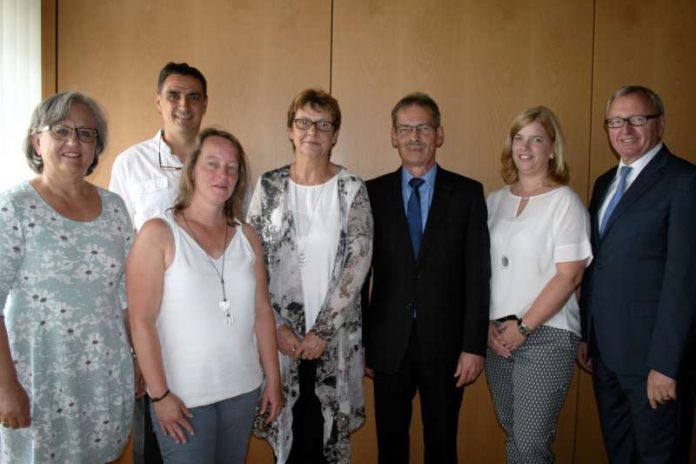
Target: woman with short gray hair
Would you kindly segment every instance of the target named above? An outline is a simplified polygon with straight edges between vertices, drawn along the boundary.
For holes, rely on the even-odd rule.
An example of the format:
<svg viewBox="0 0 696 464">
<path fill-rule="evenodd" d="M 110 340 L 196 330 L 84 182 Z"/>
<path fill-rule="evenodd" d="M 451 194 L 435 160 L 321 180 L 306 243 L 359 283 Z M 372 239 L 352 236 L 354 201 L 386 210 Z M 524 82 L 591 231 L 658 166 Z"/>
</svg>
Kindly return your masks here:
<svg viewBox="0 0 696 464">
<path fill-rule="evenodd" d="M 76 92 L 64 92 L 49 97 L 34 110 L 25 143 L 27 162 L 38 176 L 0 194 L 0 321 L 0 429 L 3 445 L 0 461 L 8 463 L 42 463 L 46 462 L 101 463 L 116 460 L 126 445 L 134 398 L 133 363 L 124 321 L 125 296 L 122 281 L 125 258 L 131 244 L 133 229 L 123 201 L 116 195 L 92 185 L 84 178 L 95 168 L 106 143 L 107 129 L 103 113 L 91 98 Z"/>
</svg>

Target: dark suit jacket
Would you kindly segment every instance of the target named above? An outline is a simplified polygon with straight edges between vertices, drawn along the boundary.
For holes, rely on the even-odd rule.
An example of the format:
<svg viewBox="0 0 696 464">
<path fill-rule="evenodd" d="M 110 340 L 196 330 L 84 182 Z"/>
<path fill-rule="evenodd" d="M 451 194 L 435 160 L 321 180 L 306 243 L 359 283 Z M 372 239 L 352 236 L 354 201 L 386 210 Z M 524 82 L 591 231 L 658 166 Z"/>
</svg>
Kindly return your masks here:
<svg viewBox="0 0 696 464">
<path fill-rule="evenodd" d="M 367 366 L 384 373 L 393 373 L 402 365 L 414 322 L 426 357 L 432 361 L 432 367 L 442 374 L 452 376 L 461 352 L 484 355 L 487 344 L 490 264 L 486 206 L 481 183 L 447 171 L 438 166 L 432 201 L 418 257 L 413 256 L 401 188 L 401 170 L 368 181 L 367 186 L 374 218 L 374 246 L 372 266 L 372 289 L 368 304 L 364 306 L 364 338 Z"/>
<path fill-rule="evenodd" d="M 608 368 L 619 374 L 646 375 L 651 368 L 676 379 L 681 370 L 693 366 L 694 328 L 696 317 L 696 166 L 672 155 L 665 145 L 629 187 L 614 211 L 601 239 L 598 232 L 598 213 L 616 173 L 616 167 L 599 177 L 595 184 L 590 205 L 594 259 L 584 278 L 580 303 L 583 323 L 583 338 L 595 348 Z"/>
</svg>

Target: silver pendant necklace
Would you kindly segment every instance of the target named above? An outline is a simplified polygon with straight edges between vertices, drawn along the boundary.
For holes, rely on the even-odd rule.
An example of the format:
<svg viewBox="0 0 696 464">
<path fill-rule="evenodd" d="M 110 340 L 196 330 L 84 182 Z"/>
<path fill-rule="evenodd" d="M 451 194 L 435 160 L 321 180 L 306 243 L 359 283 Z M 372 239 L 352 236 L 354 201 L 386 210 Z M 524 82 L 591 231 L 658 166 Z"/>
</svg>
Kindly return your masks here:
<svg viewBox="0 0 696 464">
<path fill-rule="evenodd" d="M 225 315 L 225 324 L 230 328 L 234 322 L 234 317 L 230 310 L 230 305 L 226 295 L 224 276 L 227 246 L 228 230 L 229 228 L 226 221 L 225 228 L 225 232 L 223 246 L 223 250 L 221 270 L 219 271 L 213 260 L 202 245 L 189 223 L 185 215 L 182 210 L 181 215 L 194 240 L 203 251 L 214 270 L 220 281 L 222 298 L 218 303 L 218 307 Z"/>
<path fill-rule="evenodd" d="M 307 229 L 304 234 L 301 234 L 299 225 L 300 213 L 299 204 L 297 198 L 297 191 L 300 186 L 296 182 L 292 189 L 294 206 L 293 231 L 296 239 L 298 264 L 303 268 L 309 261 L 306 251 L 306 241 L 312 227 L 319 203 L 323 194 L 326 183 L 322 184 L 318 195 L 314 202 Z"/>
</svg>

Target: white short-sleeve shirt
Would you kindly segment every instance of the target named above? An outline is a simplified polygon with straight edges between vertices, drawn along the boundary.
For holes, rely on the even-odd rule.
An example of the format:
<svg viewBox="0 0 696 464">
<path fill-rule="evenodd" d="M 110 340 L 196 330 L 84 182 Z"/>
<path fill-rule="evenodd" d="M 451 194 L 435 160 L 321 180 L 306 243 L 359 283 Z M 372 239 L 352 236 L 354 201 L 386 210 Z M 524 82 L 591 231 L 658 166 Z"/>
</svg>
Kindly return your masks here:
<svg viewBox="0 0 696 464">
<path fill-rule="evenodd" d="M 172 207 L 178 195 L 181 170 L 171 169 L 183 167 L 181 160 L 171 152 L 170 148 L 162 138 L 161 129 L 153 138 L 137 144 L 122 152 L 114 161 L 110 182 L 109 189 L 123 198 L 136 230 L 139 230 L 144 222 Z M 165 168 L 160 167 L 160 162 Z"/>
<path fill-rule="evenodd" d="M 511 193 L 507 186 L 488 195 L 487 203 L 489 216 L 488 220 L 491 242 L 491 296 L 490 321 L 510 315 L 521 317 L 527 312 L 543 289 L 556 273 L 556 263 L 585 260 L 586 267 L 592 260 L 589 214 L 577 194 L 566 185 L 542 194 L 530 197 L 528 203 L 520 215 L 515 216 L 522 198 Z M 547 321 L 544 325 L 568 330 L 580 335 L 579 307 L 574 292 L 560 311 Z"/>
</svg>

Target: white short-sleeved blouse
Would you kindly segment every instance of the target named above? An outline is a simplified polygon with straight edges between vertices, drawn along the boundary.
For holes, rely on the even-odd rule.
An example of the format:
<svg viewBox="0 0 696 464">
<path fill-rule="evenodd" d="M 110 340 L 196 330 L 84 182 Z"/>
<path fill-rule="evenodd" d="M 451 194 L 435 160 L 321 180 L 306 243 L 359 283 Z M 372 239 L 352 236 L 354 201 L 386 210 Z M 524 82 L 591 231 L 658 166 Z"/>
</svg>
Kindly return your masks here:
<svg viewBox="0 0 696 464">
<path fill-rule="evenodd" d="M 522 198 L 511 193 L 507 186 L 490 194 L 487 200 L 491 248 L 491 296 L 490 321 L 513 314 L 520 318 L 526 313 L 542 290 L 556 273 L 556 263 L 585 260 L 586 267 L 592 260 L 589 214 L 577 194 L 566 185 L 542 194 L 530 197 L 527 205 L 520 215 L 515 217 Z M 573 293 L 560 311 L 543 324 L 580 334 L 579 310 L 576 297 Z"/>
</svg>

